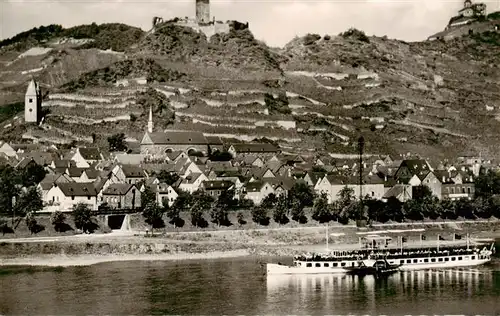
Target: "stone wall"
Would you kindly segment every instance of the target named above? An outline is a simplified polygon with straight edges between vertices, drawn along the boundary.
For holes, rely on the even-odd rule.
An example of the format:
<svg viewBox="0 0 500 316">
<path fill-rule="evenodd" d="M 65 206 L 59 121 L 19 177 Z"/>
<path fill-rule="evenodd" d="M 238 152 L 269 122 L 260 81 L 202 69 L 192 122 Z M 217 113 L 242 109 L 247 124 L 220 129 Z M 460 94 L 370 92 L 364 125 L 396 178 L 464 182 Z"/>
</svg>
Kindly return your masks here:
<svg viewBox="0 0 500 316">
<path fill-rule="evenodd" d="M 160 145 L 156 144 L 148 145 L 141 144 L 141 154 L 146 155 L 150 155 L 154 157 L 162 157 L 166 156 L 167 150 L 176 151 L 182 151 L 188 153 L 192 149 L 200 152 L 207 153 L 208 151 L 208 145 L 184 144 L 176 144 Z"/>
</svg>

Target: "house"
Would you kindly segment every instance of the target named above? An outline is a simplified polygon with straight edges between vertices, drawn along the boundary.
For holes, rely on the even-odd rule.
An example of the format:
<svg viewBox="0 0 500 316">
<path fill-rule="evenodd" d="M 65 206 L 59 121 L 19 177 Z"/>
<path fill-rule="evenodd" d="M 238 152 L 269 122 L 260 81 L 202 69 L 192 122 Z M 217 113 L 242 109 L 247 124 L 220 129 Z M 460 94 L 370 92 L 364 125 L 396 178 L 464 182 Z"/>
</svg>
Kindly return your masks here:
<svg viewBox="0 0 500 316">
<path fill-rule="evenodd" d="M 180 151 L 184 152 L 188 154 L 196 152 L 207 154 L 209 150 L 208 146 L 208 142 L 203 133 L 192 131 L 168 131 L 164 132 L 147 132 L 144 136 L 141 142 L 141 154 L 153 157 L 165 157 L 169 152 Z"/>
<path fill-rule="evenodd" d="M 320 179 L 322 179 L 325 175 L 325 173 L 323 172 L 314 172 L 311 171 L 307 172 L 303 179 L 308 185 L 309 186 L 314 187 Z"/>
<path fill-rule="evenodd" d="M 263 200 L 270 194 L 275 193 L 273 188 L 271 184 L 267 182 L 259 181 L 253 181 L 255 182 L 250 182 L 246 184 L 243 188 L 243 193 L 246 199 L 252 200 L 255 205 L 260 205 Z"/>
<path fill-rule="evenodd" d="M 89 168 L 93 164 L 100 161 L 104 160 L 104 157 L 100 151 L 98 147 L 90 147 L 86 148 L 82 147 L 83 148 L 77 148 L 75 153 L 71 156 L 70 160 L 75 161 L 76 166 L 79 168 Z"/>
<path fill-rule="evenodd" d="M 276 154 L 280 153 L 280 151 L 275 145 L 268 143 L 242 143 L 238 144 L 233 144 L 229 147 L 228 152 L 234 157 L 250 155 L 257 155 L 261 157 L 271 157 Z"/>
<path fill-rule="evenodd" d="M 201 187 L 202 182 L 207 181 L 208 181 L 208 178 L 202 173 L 192 173 L 189 175 L 184 179 L 182 179 L 179 185 L 179 189 L 191 193 L 193 193 L 200 189 Z"/>
<path fill-rule="evenodd" d="M 178 196 L 178 194 L 174 189 L 173 187 L 165 183 L 160 183 L 154 186 L 153 187 L 153 191 L 156 192 L 156 200 L 159 206 L 163 207 L 166 203 L 167 203 L 169 207 L 173 205 L 176 200 Z"/>
<path fill-rule="evenodd" d="M 388 191 L 383 195 L 382 200 L 382 201 L 387 202 L 387 201 L 390 197 L 394 197 L 398 199 L 399 201 L 404 203 L 405 202 L 412 199 L 412 189 L 411 185 L 401 184 L 395 184 L 394 186 L 390 187 Z"/>
<path fill-rule="evenodd" d="M 353 189 L 354 198 L 358 198 L 361 192 L 363 197 L 367 196 L 373 199 L 381 200 L 386 192 L 383 179 L 376 176 L 372 176 L 368 175 L 363 177 L 363 183 L 360 187 L 358 177 L 345 177 L 337 175 L 327 175 L 318 182 L 314 188 L 315 192 L 319 195 L 323 193 L 327 194 L 328 203 L 332 203 L 338 199 L 338 195 L 341 190 L 346 187 Z"/>
<path fill-rule="evenodd" d="M 117 182 L 135 184 L 143 180 L 147 175 L 141 167 L 134 165 L 116 165 L 112 170 L 112 174 L 117 178 Z"/>
<path fill-rule="evenodd" d="M 421 177 L 425 177 L 429 171 L 433 171 L 431 167 L 425 160 L 417 159 L 412 159 L 410 160 L 403 160 L 400 165 L 397 171 L 395 172 L 394 177 L 399 183 L 407 184 L 411 182 L 412 185 L 417 186 L 421 184 Z"/>
<path fill-rule="evenodd" d="M 71 211 L 74 205 L 81 203 L 86 204 L 91 210 L 97 210 L 97 193 L 93 183 L 83 183 L 70 182 L 66 183 L 57 183 L 47 192 L 44 201 L 47 205 L 57 206 L 52 210 Z"/>
<path fill-rule="evenodd" d="M 47 174 L 44 178 L 38 185 L 39 190 L 42 192 L 42 198 L 46 198 L 45 197 L 48 192 L 54 185 L 55 184 L 62 183 L 75 182 L 68 175 L 58 173 L 60 174 Z"/>
<path fill-rule="evenodd" d="M 475 189 L 474 180 L 472 176 L 466 174 L 462 175 L 462 173 L 456 171 L 452 172 L 444 171 L 440 171 L 437 175 L 441 184 L 441 198 L 454 200 L 462 198 L 473 199 L 475 194 Z"/>
<path fill-rule="evenodd" d="M 0 151 L 0 153 L 4 153 L 6 156 L 18 159 L 18 155 L 12 146 L 5 142 L 1 142 Z"/>
<path fill-rule="evenodd" d="M 432 194 L 440 199 L 441 199 L 441 189 L 442 185 L 440 180 L 437 177 L 434 172 L 430 171 L 428 171 L 426 175 L 422 178 L 421 183 L 421 184 L 426 186 L 431 190 Z"/>
<path fill-rule="evenodd" d="M 111 208 L 116 209 L 129 209 L 133 210 L 141 207 L 141 193 L 134 184 L 122 183 L 115 183 L 110 185 L 102 191 L 101 203 L 107 203 Z"/>
<path fill-rule="evenodd" d="M 234 189 L 235 187 L 234 183 L 230 181 L 224 180 L 214 180 L 210 181 L 205 181 L 203 182 L 201 187 L 204 192 L 208 195 L 217 200 L 221 194 L 231 189 Z"/>
<path fill-rule="evenodd" d="M 146 156 L 141 154 L 134 154 L 118 153 L 120 154 L 115 154 L 115 156 L 113 160 L 113 162 L 120 164 L 133 165 L 139 165 L 145 162 Z"/>
</svg>

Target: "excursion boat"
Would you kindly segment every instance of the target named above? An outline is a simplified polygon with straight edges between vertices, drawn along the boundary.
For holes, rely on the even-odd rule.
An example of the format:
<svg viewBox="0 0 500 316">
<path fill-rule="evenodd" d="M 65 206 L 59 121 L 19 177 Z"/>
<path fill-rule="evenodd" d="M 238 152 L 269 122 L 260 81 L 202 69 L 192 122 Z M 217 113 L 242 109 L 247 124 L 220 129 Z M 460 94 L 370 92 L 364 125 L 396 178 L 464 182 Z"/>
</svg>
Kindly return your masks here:
<svg viewBox="0 0 500 316">
<path fill-rule="evenodd" d="M 293 265 L 289 265 L 269 263 L 266 266 L 268 275 L 301 274 L 344 274 L 354 271 L 359 267 L 366 267 L 373 268 L 378 260 L 382 260 L 401 271 L 410 270 L 475 266 L 489 262 L 494 251 L 494 242 L 489 245 L 483 243 L 475 243 L 471 246 L 467 235 L 467 245 L 452 245 L 440 246 L 439 238 L 435 247 L 425 246 L 403 248 L 403 237 L 401 237 L 401 248 L 389 248 L 388 243 L 393 238 L 386 236 L 371 235 L 364 238 L 364 244 L 360 242 L 361 247 L 344 251 L 338 250 L 320 254 L 307 253 L 298 256 L 294 256 Z M 357 269 L 367 271 L 372 269 Z"/>
</svg>

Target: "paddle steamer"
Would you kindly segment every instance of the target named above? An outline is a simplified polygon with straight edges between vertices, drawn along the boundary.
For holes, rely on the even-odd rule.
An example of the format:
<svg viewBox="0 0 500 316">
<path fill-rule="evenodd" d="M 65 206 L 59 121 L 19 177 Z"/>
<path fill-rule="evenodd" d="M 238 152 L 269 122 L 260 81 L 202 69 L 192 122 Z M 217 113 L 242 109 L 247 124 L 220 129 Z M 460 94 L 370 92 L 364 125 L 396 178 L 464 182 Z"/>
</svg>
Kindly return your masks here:
<svg viewBox="0 0 500 316">
<path fill-rule="evenodd" d="M 477 242 L 470 242 L 468 235 L 466 245 L 452 245 L 440 246 L 438 238 L 437 246 L 420 246 L 408 248 L 403 248 L 403 241 L 400 248 L 388 248 L 388 241 L 393 238 L 385 236 L 372 235 L 364 238 L 364 242 L 359 249 L 329 251 L 325 253 L 308 253 L 293 257 L 293 265 L 275 264 L 269 262 L 266 266 L 268 275 L 290 274 L 324 274 L 347 273 L 357 267 L 373 267 L 378 260 L 385 260 L 391 265 L 398 265 L 399 271 L 411 270 L 473 266 L 481 265 L 490 261 L 494 250 L 494 243 Z M 382 246 L 379 245 L 382 240 Z"/>
</svg>

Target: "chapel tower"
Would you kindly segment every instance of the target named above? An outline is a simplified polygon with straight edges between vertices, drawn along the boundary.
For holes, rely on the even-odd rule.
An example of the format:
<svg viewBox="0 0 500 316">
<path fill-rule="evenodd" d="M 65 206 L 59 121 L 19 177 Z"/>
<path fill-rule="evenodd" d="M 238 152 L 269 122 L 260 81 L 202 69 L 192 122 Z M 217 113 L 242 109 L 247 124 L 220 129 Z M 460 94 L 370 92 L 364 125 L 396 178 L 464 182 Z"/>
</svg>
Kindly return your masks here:
<svg viewBox="0 0 500 316">
<path fill-rule="evenodd" d="M 149 112 L 149 116 L 147 129 L 148 133 L 153 133 L 153 122 L 152 113 L 152 109 L 150 106 Z"/>
<path fill-rule="evenodd" d="M 25 122 L 36 123 L 40 121 L 42 106 L 42 97 L 39 85 L 33 78 L 29 84 L 25 96 Z"/>
<path fill-rule="evenodd" d="M 209 0 L 196 0 L 196 22 L 199 23 L 209 23 L 210 21 L 210 5 Z"/>
</svg>

